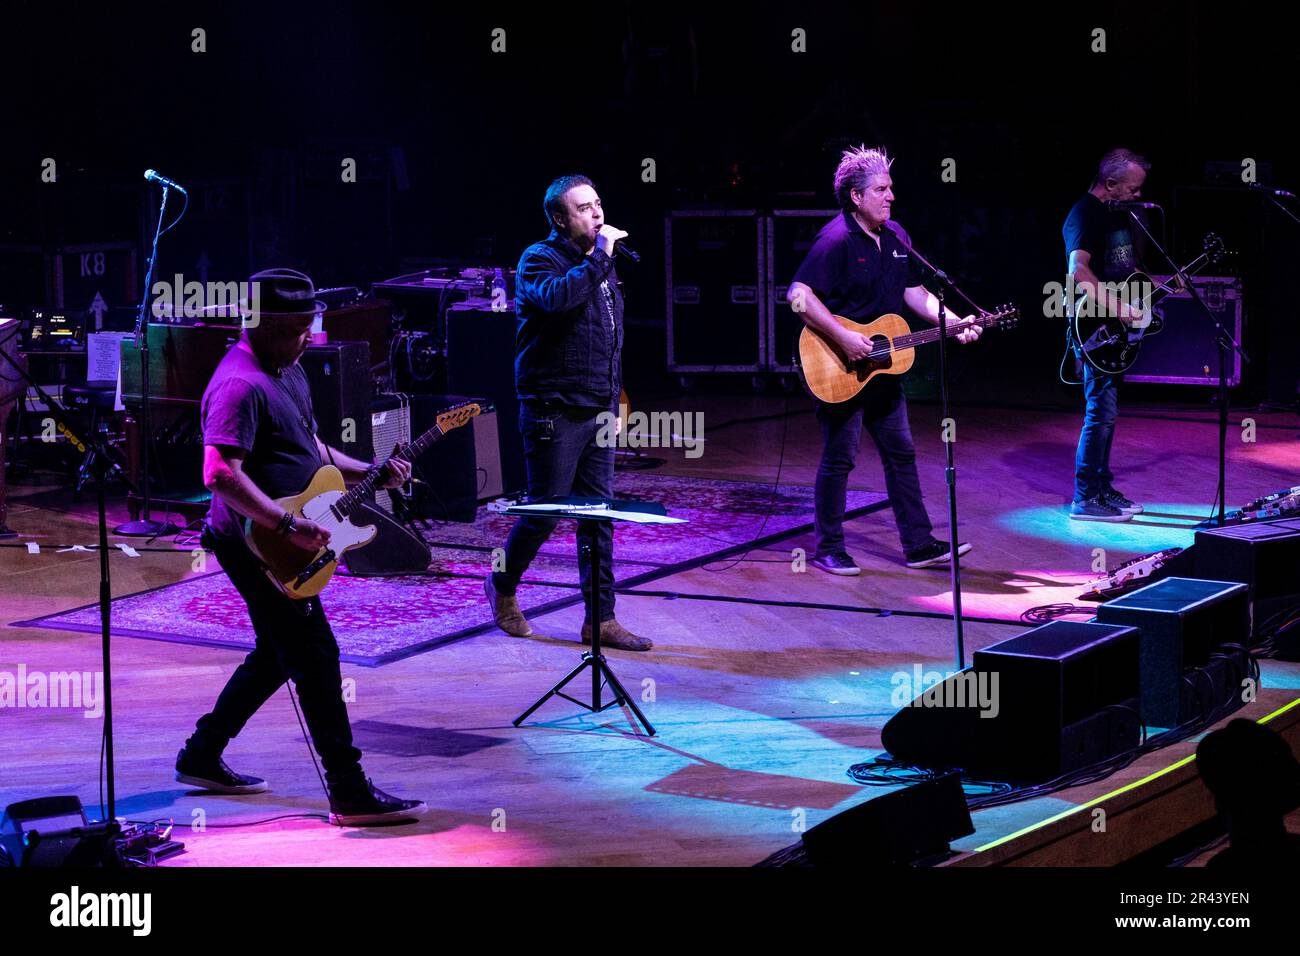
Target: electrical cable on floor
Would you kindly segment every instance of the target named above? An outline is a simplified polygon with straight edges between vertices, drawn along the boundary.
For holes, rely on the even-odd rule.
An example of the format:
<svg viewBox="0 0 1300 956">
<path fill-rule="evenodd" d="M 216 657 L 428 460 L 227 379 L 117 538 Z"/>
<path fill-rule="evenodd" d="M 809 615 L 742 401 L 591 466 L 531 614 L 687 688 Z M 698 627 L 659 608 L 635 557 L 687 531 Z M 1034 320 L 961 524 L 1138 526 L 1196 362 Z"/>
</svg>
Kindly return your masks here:
<svg viewBox="0 0 1300 956">
<path fill-rule="evenodd" d="M 1019 619 L 1022 623 L 1034 625 L 1042 625 L 1072 614 L 1087 614 L 1092 615 L 1096 613 L 1093 607 L 1076 605 L 1069 603 L 1057 603 L 1033 607 L 1023 612 Z"/>
</svg>

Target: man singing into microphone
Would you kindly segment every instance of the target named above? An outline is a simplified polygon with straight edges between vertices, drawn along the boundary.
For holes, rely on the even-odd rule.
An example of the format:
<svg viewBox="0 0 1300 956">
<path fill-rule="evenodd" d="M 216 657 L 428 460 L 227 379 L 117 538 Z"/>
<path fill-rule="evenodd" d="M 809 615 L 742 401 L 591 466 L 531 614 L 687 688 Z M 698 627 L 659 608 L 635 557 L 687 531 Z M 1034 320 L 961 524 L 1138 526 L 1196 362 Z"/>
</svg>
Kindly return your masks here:
<svg viewBox="0 0 1300 956">
<path fill-rule="evenodd" d="M 1078 293 L 1095 297 L 1101 292 L 1106 300 L 1097 306 L 1126 323 L 1143 318 L 1111 292 L 1098 288 L 1098 283 L 1121 283 L 1139 266 L 1130 219 L 1126 211 L 1108 208 L 1108 203 L 1137 201 L 1151 165 L 1143 157 L 1123 148 L 1110 151 L 1103 157 L 1090 190 L 1073 205 L 1063 227 L 1068 272 Z M 1072 335 L 1070 339 L 1076 355 L 1076 365 L 1082 367 L 1086 411 L 1076 452 L 1074 493 L 1069 516 L 1075 520 L 1125 522 L 1144 509 L 1115 489 L 1109 462 L 1118 411 L 1118 389 L 1122 376 L 1101 372 L 1084 360 Z"/>
<path fill-rule="evenodd" d="M 601 447 L 602 412 L 616 413 L 620 393 L 623 301 L 614 267 L 615 244 L 628 233 L 606 224 L 600 198 L 589 178 L 571 174 L 552 181 L 544 197 L 544 213 L 552 230 L 548 238 L 525 249 L 516 274 L 516 388 L 520 403 L 519 425 L 524 443 L 528 496 L 532 501 L 560 495 L 609 499 L 612 495 L 614 447 Z M 511 636 L 524 637 L 533 633 L 514 596 L 522 576 L 558 522 L 555 518 L 533 517 L 518 519 L 505 544 L 505 571 L 489 574 L 484 588 L 497 625 Z M 579 550 L 581 584 L 586 597 L 592 585 L 599 587 L 603 621 L 599 622 L 601 645 L 637 651 L 651 650 L 652 642 L 627 630 L 614 617 L 612 524 L 599 524 L 600 581 L 592 583 L 589 563 Z M 591 643 L 591 620 L 582 626 L 582 642 Z"/>
</svg>

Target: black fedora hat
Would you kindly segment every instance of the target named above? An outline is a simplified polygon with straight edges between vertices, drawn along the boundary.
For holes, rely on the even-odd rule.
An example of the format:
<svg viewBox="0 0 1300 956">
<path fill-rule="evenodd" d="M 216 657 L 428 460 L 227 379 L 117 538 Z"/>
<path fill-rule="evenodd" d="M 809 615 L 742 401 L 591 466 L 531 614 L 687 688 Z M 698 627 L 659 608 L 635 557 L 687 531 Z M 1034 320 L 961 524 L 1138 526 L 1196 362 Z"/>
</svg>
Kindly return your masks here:
<svg viewBox="0 0 1300 956">
<path fill-rule="evenodd" d="M 292 269 L 278 268 L 260 271 L 250 277 L 251 297 L 240 302 L 241 311 L 250 316 L 303 316 L 319 314 L 327 309 L 326 303 L 316 298 L 316 291 L 312 279 L 304 273 Z"/>
</svg>

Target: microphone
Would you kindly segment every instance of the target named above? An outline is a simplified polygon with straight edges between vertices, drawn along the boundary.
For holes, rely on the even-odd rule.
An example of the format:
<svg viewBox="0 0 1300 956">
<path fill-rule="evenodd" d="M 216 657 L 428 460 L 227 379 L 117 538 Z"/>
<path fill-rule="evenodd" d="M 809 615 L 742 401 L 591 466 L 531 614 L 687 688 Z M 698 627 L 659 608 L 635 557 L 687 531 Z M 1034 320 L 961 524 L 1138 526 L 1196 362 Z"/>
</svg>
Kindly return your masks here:
<svg viewBox="0 0 1300 956">
<path fill-rule="evenodd" d="M 167 188 L 174 189 L 183 194 L 187 195 L 186 189 L 174 181 L 160 174 L 155 169 L 147 169 L 144 174 L 144 177 L 147 181 L 156 182 Z"/>
<path fill-rule="evenodd" d="M 1110 200 L 1105 203 L 1108 208 L 1112 210 L 1118 210 L 1138 208 L 1147 209 L 1160 209 L 1159 204 L 1149 202 L 1131 201 L 1120 201 Z"/>
<path fill-rule="evenodd" d="M 639 263 L 641 259 L 640 255 L 632 249 L 626 245 L 623 241 L 619 240 L 615 246 L 615 252 L 627 258 L 634 263 Z"/>
<path fill-rule="evenodd" d="M 1277 197 L 1283 198 L 1296 199 L 1296 195 L 1286 190 L 1268 187 L 1258 183 L 1248 183 L 1248 188 L 1264 192 Z"/>
</svg>

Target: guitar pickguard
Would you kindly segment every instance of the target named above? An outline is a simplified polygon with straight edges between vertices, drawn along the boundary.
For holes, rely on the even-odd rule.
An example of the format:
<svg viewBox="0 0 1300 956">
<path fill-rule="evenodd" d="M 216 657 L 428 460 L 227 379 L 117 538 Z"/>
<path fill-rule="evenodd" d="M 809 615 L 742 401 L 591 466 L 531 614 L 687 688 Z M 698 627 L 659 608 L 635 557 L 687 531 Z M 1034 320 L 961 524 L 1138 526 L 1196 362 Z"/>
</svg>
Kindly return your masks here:
<svg viewBox="0 0 1300 956">
<path fill-rule="evenodd" d="M 366 544 L 376 536 L 378 530 L 374 525 L 364 526 L 353 525 L 350 520 L 338 518 L 331 508 L 345 492 L 330 490 L 317 495 L 303 505 L 301 511 L 304 517 L 326 528 L 331 534 L 329 548 L 337 555 L 342 555 L 346 550 Z"/>
</svg>

